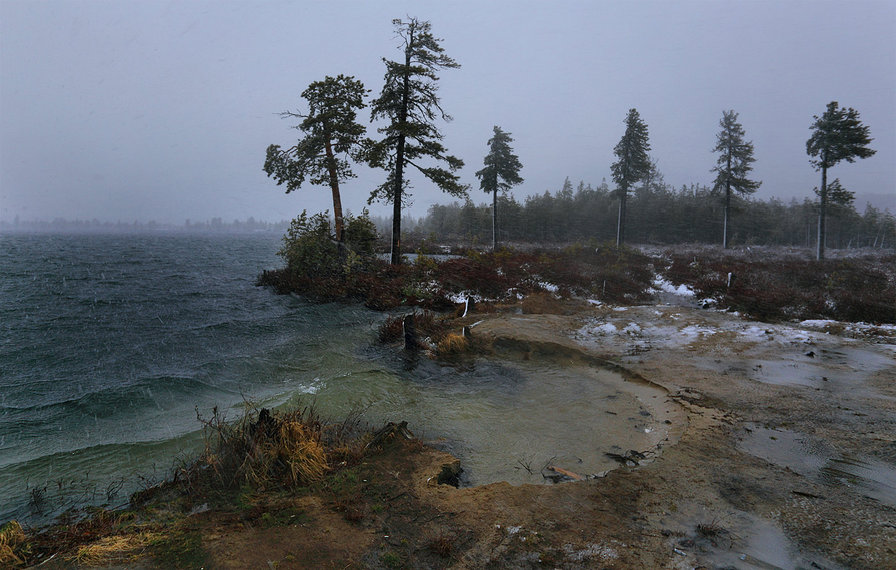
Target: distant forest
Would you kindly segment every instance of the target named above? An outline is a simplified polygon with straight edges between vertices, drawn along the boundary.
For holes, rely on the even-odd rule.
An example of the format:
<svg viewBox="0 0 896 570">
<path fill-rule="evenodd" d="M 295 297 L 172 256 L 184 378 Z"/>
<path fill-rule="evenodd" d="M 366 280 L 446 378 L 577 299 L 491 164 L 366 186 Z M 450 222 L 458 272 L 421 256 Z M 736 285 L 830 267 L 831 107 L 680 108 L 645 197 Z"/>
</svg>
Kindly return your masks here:
<svg viewBox="0 0 896 570">
<path fill-rule="evenodd" d="M 528 197 L 521 203 L 511 195 L 498 196 L 498 232 L 500 241 L 509 245 L 516 243 L 553 245 L 587 241 L 605 242 L 614 240 L 616 235 L 618 199 L 605 180 L 597 187 L 580 182 L 575 186 L 567 179 L 558 191 Z M 680 243 L 722 244 L 723 200 L 707 186 L 693 184 L 675 189 L 664 183 L 661 176 L 633 189 L 629 200 L 626 232 L 629 243 L 666 245 Z M 818 204 L 807 198 L 802 201 L 761 200 L 733 197 L 729 232 L 730 246 L 775 245 L 815 248 L 817 238 Z M 426 216 L 418 219 L 407 219 L 404 224 L 403 241 L 411 248 L 427 242 L 447 242 L 474 247 L 488 246 L 491 242 L 492 221 L 490 204 L 475 204 L 469 198 L 464 202 L 430 206 Z M 862 214 L 851 205 L 828 205 L 828 228 L 826 244 L 828 248 L 896 248 L 896 216 L 869 205 Z M 383 237 L 388 238 L 392 220 L 376 217 L 375 222 Z"/>
</svg>

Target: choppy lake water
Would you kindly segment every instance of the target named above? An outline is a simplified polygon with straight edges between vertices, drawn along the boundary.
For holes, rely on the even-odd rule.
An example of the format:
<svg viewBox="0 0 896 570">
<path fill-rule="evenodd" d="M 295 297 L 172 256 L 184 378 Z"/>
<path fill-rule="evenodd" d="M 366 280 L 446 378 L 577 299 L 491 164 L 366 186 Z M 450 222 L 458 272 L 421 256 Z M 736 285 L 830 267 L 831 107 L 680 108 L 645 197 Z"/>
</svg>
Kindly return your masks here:
<svg viewBox="0 0 896 570">
<path fill-rule="evenodd" d="M 457 369 L 422 360 L 412 364 L 395 348 L 376 345 L 376 329 L 387 316 L 356 305 L 337 304 L 313 305 L 293 296 L 278 296 L 253 284 L 261 270 L 278 266 L 279 236 L 262 234 L 233 236 L 181 235 L 0 235 L 0 522 L 12 518 L 35 521 L 69 506 L 126 503 L 129 493 L 166 476 L 177 462 L 188 460 L 201 444 L 195 410 L 207 415 L 215 405 L 235 419 L 246 400 L 269 407 L 311 400 L 324 415 L 336 419 L 360 409 L 371 424 L 406 419 L 415 433 L 442 445 L 462 459 L 468 485 L 493 481 L 544 482 L 540 470 L 547 462 L 587 475 L 615 465 L 603 453 L 642 449 L 659 439 L 658 393 L 633 390 L 617 373 L 598 369 L 563 370 L 547 364 L 482 361 Z"/>
</svg>

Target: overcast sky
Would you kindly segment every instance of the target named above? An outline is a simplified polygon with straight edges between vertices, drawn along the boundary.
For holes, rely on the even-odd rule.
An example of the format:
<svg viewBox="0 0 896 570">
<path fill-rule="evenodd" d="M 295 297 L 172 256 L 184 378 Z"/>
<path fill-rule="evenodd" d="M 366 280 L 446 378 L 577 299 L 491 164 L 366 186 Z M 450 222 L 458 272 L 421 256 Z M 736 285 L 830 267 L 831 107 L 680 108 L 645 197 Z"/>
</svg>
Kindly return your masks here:
<svg viewBox="0 0 896 570">
<path fill-rule="evenodd" d="M 340 74 L 356 76 L 376 95 L 383 85 L 383 58 L 401 58 L 391 19 L 410 16 L 429 21 L 447 53 L 463 66 L 441 74 L 442 104 L 455 121 L 442 125 L 447 149 L 467 162 L 462 174 L 476 203 L 488 200 L 475 179 L 495 124 L 512 134 L 525 182 L 512 190 L 517 197 L 559 189 L 565 178 L 597 185 L 607 178 L 628 109 L 635 107 L 649 127 L 652 154 L 669 184 L 711 183 L 715 137 L 723 109 L 734 109 L 755 149 L 755 178 L 764 182 L 756 197 L 807 198 L 820 180 L 804 153 L 810 125 L 832 99 L 858 110 L 871 132 L 875 157 L 835 167 L 830 174 L 856 193 L 896 203 L 896 9 L 895 1 L 662 1 L 658 2 L 540 1 L 320 1 L 0 0 L 0 219 L 70 218 L 181 223 L 186 219 L 290 219 L 300 211 L 332 208 L 329 189 L 309 186 L 288 195 L 261 171 L 268 144 L 292 145 L 298 133 L 278 112 L 303 108 L 300 93 L 313 81 Z M 343 185 L 343 205 L 357 213 L 386 174 L 358 166 L 359 177 Z M 413 215 L 422 215 L 431 204 L 452 201 L 419 176 L 413 176 Z M 390 209 L 380 204 L 372 213 L 386 216 Z"/>
</svg>

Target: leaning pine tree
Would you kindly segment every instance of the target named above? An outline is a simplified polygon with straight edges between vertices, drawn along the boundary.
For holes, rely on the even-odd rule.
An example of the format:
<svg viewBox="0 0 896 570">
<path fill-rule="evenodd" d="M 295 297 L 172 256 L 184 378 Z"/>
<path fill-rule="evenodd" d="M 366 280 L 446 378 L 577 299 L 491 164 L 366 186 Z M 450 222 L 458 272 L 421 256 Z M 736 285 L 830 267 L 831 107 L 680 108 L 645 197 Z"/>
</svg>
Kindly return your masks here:
<svg viewBox="0 0 896 570">
<path fill-rule="evenodd" d="M 437 70 L 461 67 L 453 59 L 445 55 L 439 39 L 432 36 L 430 23 L 412 18 L 406 21 L 393 20 L 397 34 L 402 39 L 404 60 L 399 62 L 383 59 L 386 66 L 385 83 L 381 93 L 371 104 L 372 120 L 385 119 L 388 123 L 378 131 L 385 136 L 369 159 L 373 166 L 385 168 L 389 173 L 387 181 L 372 192 L 369 202 L 379 199 L 393 202 L 393 223 L 391 264 L 401 264 L 401 246 L 400 242 L 402 201 L 408 184 L 405 179 L 405 167 L 409 165 L 414 167 L 443 191 L 458 197 L 466 196 L 467 188 L 454 172 L 463 167 L 463 160 L 448 154 L 441 142 L 443 136 L 435 126 L 436 117 L 449 122 L 452 118 L 444 112 L 437 94 Z M 427 158 L 446 163 L 448 168 L 420 165 L 419 160 Z"/>
<path fill-rule="evenodd" d="M 710 171 L 718 173 L 713 186 L 713 193 L 717 194 L 724 190 L 723 248 L 728 248 L 728 229 L 730 212 L 731 196 L 732 191 L 744 194 L 751 194 L 757 190 L 762 183 L 751 180 L 747 177 L 752 168 L 751 163 L 755 161 L 752 142 L 744 142 L 744 136 L 745 132 L 741 124 L 737 121 L 738 115 L 734 110 L 723 111 L 723 116 L 720 122 L 721 130 L 717 135 L 717 143 L 713 151 L 720 153 L 717 162 L 717 166 Z"/>
<path fill-rule="evenodd" d="M 820 261 L 824 259 L 825 247 L 825 223 L 826 211 L 829 199 L 829 189 L 827 181 L 827 170 L 842 160 L 852 163 L 858 158 L 869 158 L 877 152 L 868 146 L 872 140 L 869 127 L 861 123 L 859 114 L 855 109 L 838 107 L 836 100 L 828 104 L 825 113 L 821 116 L 812 116 L 816 120 L 811 127 L 812 135 L 806 144 L 807 154 L 815 159 L 809 161 L 816 169 L 822 172 L 821 186 L 817 191 L 819 198 L 818 237 L 816 258 Z M 845 198 L 842 194 L 847 191 L 842 189 L 837 180 L 838 200 L 842 202 Z"/>
<path fill-rule="evenodd" d="M 647 126 L 641 119 L 637 110 L 633 108 L 629 110 L 625 121 L 626 129 L 622 138 L 615 148 L 613 153 L 619 158 L 611 167 L 613 178 L 617 185 L 617 192 L 620 200 L 616 244 L 618 248 L 624 241 L 624 232 L 626 209 L 626 201 L 629 190 L 634 184 L 645 177 L 649 172 L 651 165 L 648 153 L 650 149 Z"/>
<path fill-rule="evenodd" d="M 355 177 L 350 162 L 366 160 L 366 152 L 371 142 L 365 138 L 366 129 L 356 121 L 356 111 L 365 107 L 364 98 L 367 92 L 362 82 L 339 74 L 336 78 L 327 76 L 324 80 L 311 83 L 301 96 L 307 100 L 309 109 L 307 114 L 296 112 L 282 112 L 281 117 L 302 119 L 295 128 L 305 133 L 304 137 L 287 150 L 273 144 L 267 149 L 264 171 L 276 180 L 278 185 L 286 184 L 286 193 L 299 189 L 307 177 L 314 185 L 328 185 L 332 191 L 336 239 L 343 242 L 344 224 L 339 182 Z"/>
<path fill-rule="evenodd" d="M 523 180 L 519 175 L 519 171 L 522 167 L 518 157 L 514 153 L 509 143 L 513 141 L 509 133 L 504 132 L 499 126 L 493 126 L 494 136 L 488 141 L 489 151 L 484 160 L 484 168 L 475 173 L 480 180 L 480 189 L 493 195 L 492 215 L 493 229 L 493 250 L 497 250 L 498 239 L 497 234 L 497 201 L 498 191 L 506 192 L 514 185 L 521 184 Z"/>
</svg>

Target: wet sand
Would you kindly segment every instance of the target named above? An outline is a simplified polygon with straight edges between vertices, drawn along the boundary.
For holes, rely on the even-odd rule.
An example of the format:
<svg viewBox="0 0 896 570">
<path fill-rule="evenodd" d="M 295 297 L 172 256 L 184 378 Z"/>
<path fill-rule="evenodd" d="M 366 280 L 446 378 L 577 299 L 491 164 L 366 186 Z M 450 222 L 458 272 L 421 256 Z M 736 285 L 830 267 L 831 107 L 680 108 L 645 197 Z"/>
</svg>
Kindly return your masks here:
<svg viewBox="0 0 896 570">
<path fill-rule="evenodd" d="M 896 340 L 893 328 L 847 327 L 833 323 L 773 324 L 751 321 L 730 313 L 671 305 L 620 308 L 593 306 L 575 315 L 505 315 L 487 319 L 472 330 L 488 338 L 500 354 L 503 346 L 534 355 L 558 347 L 615 363 L 665 390 L 686 414 L 687 424 L 677 444 L 663 448 L 660 458 L 646 466 L 621 470 L 604 480 L 589 482 L 592 492 L 635 501 L 624 524 L 635 542 L 624 547 L 614 542 L 614 530 L 580 515 L 575 526 L 592 537 L 572 549 L 593 549 L 593 561 L 616 566 L 779 568 L 816 567 L 896 567 Z M 534 523 L 558 513 L 531 513 Z"/>
</svg>

